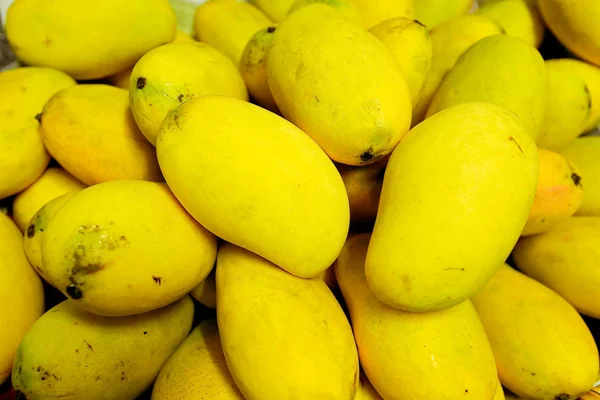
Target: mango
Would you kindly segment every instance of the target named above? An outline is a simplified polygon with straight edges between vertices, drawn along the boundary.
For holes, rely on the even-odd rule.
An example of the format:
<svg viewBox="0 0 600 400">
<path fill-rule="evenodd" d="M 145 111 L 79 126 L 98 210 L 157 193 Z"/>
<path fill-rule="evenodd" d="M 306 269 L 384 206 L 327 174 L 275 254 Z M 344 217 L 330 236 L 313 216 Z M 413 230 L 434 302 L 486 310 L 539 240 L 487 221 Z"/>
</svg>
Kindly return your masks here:
<svg viewBox="0 0 600 400">
<path fill-rule="evenodd" d="M 192 297 L 206 307 L 216 309 L 216 282 L 215 269 L 213 268 L 206 278 L 195 287 L 190 293 Z"/>
<path fill-rule="evenodd" d="M 494 35 L 478 41 L 464 53 L 444 79 L 430 105 L 427 113 L 428 117 L 450 106 L 472 101 L 482 101 L 491 102 L 508 108 L 520 118 L 528 133 L 534 140 L 538 138 L 545 118 L 546 92 L 546 73 L 543 59 L 536 49 L 519 38 L 505 35 Z"/>
<path fill-rule="evenodd" d="M 557 153 L 543 149 L 538 149 L 539 169 L 539 178 L 533 205 L 521 236 L 543 233 L 551 230 L 557 224 L 571 217 L 580 206 L 583 198 L 583 184 L 582 179 L 576 166 L 571 163 L 564 157 Z"/>
<path fill-rule="evenodd" d="M 139 130 L 129 108 L 128 91 L 103 84 L 85 84 L 70 87 L 57 93 L 44 107 L 42 115 L 41 136 L 48 151 L 61 165 L 64 169 L 85 184 L 90 185 L 113 180 L 140 180 L 161 181 L 162 177 L 154 149 Z"/>
<path fill-rule="evenodd" d="M 206 228 L 222 239 L 247 249 L 269 260 L 292 274 L 306 278 L 315 277 L 331 265 L 342 248 L 349 227 L 349 205 L 343 182 L 334 165 L 314 141 L 291 123 L 268 111 L 247 102 L 225 96 L 205 96 L 190 100 L 171 111 L 162 124 L 157 143 L 157 152 L 160 165 L 170 188 L 189 213 Z"/>
<path fill-rule="evenodd" d="M 563 297 L 581 313 L 596 318 L 600 318 L 600 296 L 597 289 L 600 285 L 600 272 L 597 267 L 600 256 L 600 250 L 597 245 L 597 239 L 600 232 L 600 217 L 587 217 L 582 216 L 570 218 L 554 227 L 548 232 L 531 237 L 521 239 L 513 251 L 513 258 L 516 264 L 521 271 L 552 289 Z"/>
<path fill-rule="evenodd" d="M 492 400 L 496 391 L 497 374 L 493 356 L 482 326 L 472 305 L 469 300 L 445 310 L 426 313 L 411 313 L 392 308 L 379 301 L 369 288 L 364 271 L 370 234 L 360 234 L 349 238 L 336 263 L 336 275 L 350 314 L 361 365 L 373 386 L 383 399 L 398 400 L 410 399 L 431 400 L 450 400 L 470 398 L 481 400 Z"/>
<path fill-rule="evenodd" d="M 139 315 L 115 318 L 100 316 L 86 312 L 77 306 L 73 300 L 66 300 L 51 309 L 38 320 L 26 334 L 18 349 L 12 374 L 12 383 L 19 399 L 38 400 L 49 398 L 103 400 L 134 399 L 152 384 L 163 364 L 186 337 L 191 328 L 194 309 L 192 300 L 187 296 L 171 305 Z"/>
<path fill-rule="evenodd" d="M 39 135 L 39 118 L 45 103 L 57 92 L 75 84 L 74 80 L 64 73 L 50 68 L 30 67 L 24 67 L 8 71 L 0 72 L 0 85 L 2 92 L 0 99 L 0 117 L 2 121 L 0 128 L 0 199 L 16 194 L 26 188 L 39 178 L 45 170 L 50 158 Z"/>
<path fill-rule="evenodd" d="M 377 214 L 385 170 L 387 164 L 387 160 L 383 160 L 377 163 L 360 167 L 354 167 L 339 165 L 338 167 L 346 188 L 350 207 L 350 216 L 352 221 L 374 221 Z"/>
<path fill-rule="evenodd" d="M 93 186 L 78 193 L 55 212 L 49 221 L 42 240 L 42 257 L 49 281 L 82 308 L 96 314 L 108 316 L 125 316 L 149 311 L 169 304 L 181 298 L 201 282 L 213 267 L 216 255 L 216 239 L 190 216 L 181 206 L 165 184 L 141 181 L 113 181 Z"/>
<path fill-rule="evenodd" d="M 414 18 L 425 25 L 430 30 L 444 22 L 451 19 L 468 13 L 473 6 L 474 0 L 414 0 Z"/>
<path fill-rule="evenodd" d="M 489 18 L 497 22 L 503 29 L 507 35 L 520 38 L 537 48 L 539 47 L 544 37 L 545 29 L 544 25 L 538 10 L 535 4 L 531 4 L 526 0 L 498 0 L 481 5 L 476 14 Z"/>
<path fill-rule="evenodd" d="M 350 0 L 353 5 L 358 9 L 365 29 L 369 29 L 378 24 L 388 19 L 400 17 L 409 18 L 413 18 L 414 14 L 414 0 Z"/>
<path fill-rule="evenodd" d="M 575 399 L 590 389 L 598 376 L 599 361 L 597 348 L 591 333 L 578 313 L 567 301 L 550 289 L 506 265 L 504 265 L 482 290 L 473 297 L 472 301 L 482 322 L 494 353 L 500 379 L 503 385 L 518 396 L 534 400 L 563 399 Z"/>
<path fill-rule="evenodd" d="M 451 107 L 432 116 L 411 130 L 394 151 L 386 168 L 378 213 L 366 263 L 366 275 L 370 286 L 376 296 L 388 305 L 407 311 L 423 312 L 444 309 L 458 304 L 471 297 L 490 279 L 508 256 L 525 224 L 534 199 L 538 176 L 537 149 L 517 116 L 506 108 L 491 103 L 473 102 Z"/>
<path fill-rule="evenodd" d="M 286 398 L 352 400 L 355 395 L 359 373 L 358 358 L 351 327 L 341 307 L 325 283 L 319 279 L 302 279 L 287 273 L 266 260 L 237 246 L 226 244 L 219 249 L 216 274 L 217 292 L 217 315 L 224 355 L 231 374 L 239 389 L 247 400 L 272 400 Z"/>
<path fill-rule="evenodd" d="M 78 80 L 85 80 L 103 78 L 122 70 L 135 63 L 144 53 L 162 44 L 171 42 L 176 32 L 176 18 L 167 0 L 133 0 L 124 2 L 120 0 L 89 0 L 84 4 L 77 0 L 58 0 L 50 2 L 43 0 L 17 0 L 8 8 L 6 28 L 6 36 L 16 56 L 24 63 L 30 65 L 51 67 L 65 72 Z"/>
<path fill-rule="evenodd" d="M 248 94 L 242 78 L 236 67 L 230 60 L 215 49 L 203 43 L 173 43 L 158 47 L 145 54 L 136 64 L 131 74 L 129 90 L 129 96 L 132 113 L 138 126 L 143 134 L 152 144 L 156 144 L 156 138 L 160 125 L 167 114 L 178 105 L 194 97 L 206 95 L 226 95 L 248 101 Z"/>
<path fill-rule="evenodd" d="M 349 20 L 355 22 L 358 26 L 362 26 L 362 18 L 359 11 L 351 0 L 295 0 L 295 1 L 288 11 L 287 17 L 301 8 L 309 4 L 318 3 L 330 6 L 334 10 L 336 11 Z"/>
<path fill-rule="evenodd" d="M 493 400 L 506 400 L 506 398 L 502 387 L 500 383 L 501 382 L 498 382 L 495 396 Z"/>
<path fill-rule="evenodd" d="M 359 379 L 359 383 L 356 395 L 354 400 L 383 400 L 382 398 L 373 387 L 364 374 L 365 373 L 361 373 Z"/>
<path fill-rule="evenodd" d="M 221 345 L 218 326 L 215 319 L 207 319 L 197 326 L 171 356 L 163 366 L 157 378 L 152 391 L 152 400 L 170 400 L 174 399 L 183 400 L 244 400 L 228 370 Z"/>
<path fill-rule="evenodd" d="M 279 22 L 283 20 L 286 16 L 290 8 L 294 4 L 294 0 L 250 0 L 250 2 L 264 12 L 271 20 L 275 22 Z"/>
<path fill-rule="evenodd" d="M 600 164 L 597 157 L 600 153 L 600 137 L 594 136 L 589 136 L 576 139 L 559 152 L 578 167 L 584 180 L 584 187 L 583 200 L 580 207 L 576 210 L 576 215 L 581 215 L 600 216 Z"/>
<path fill-rule="evenodd" d="M 22 236 L 19 230 L 6 214 L 0 213 L 0 267 L 0 300 L 4 306 L 0 308 L 0 356 L 0 385 L 5 382 L 11 372 L 16 351 L 23 337 L 30 327 L 44 313 L 44 293 L 41 281 L 29 264 L 23 251 Z"/>
<path fill-rule="evenodd" d="M 391 54 L 379 40 L 355 25 L 331 8 L 323 4 L 310 4 L 300 9 L 280 24 L 275 32 L 267 60 L 267 77 L 271 92 L 284 117 L 304 131 L 315 140 L 334 161 L 350 165 L 361 165 L 375 162 L 389 154 L 409 128 L 411 115 L 409 92 L 402 74 Z M 362 55 L 358 57 L 348 58 L 349 54 Z"/>
</svg>

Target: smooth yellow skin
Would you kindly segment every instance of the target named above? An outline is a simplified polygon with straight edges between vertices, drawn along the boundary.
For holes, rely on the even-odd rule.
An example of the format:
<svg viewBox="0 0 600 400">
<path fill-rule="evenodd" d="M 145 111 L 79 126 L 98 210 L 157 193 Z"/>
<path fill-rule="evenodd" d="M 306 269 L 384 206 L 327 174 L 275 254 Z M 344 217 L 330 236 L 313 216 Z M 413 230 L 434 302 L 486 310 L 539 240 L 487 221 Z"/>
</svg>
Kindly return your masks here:
<svg viewBox="0 0 600 400">
<path fill-rule="evenodd" d="M 50 97 L 59 91 L 75 84 L 74 80 L 64 73 L 50 68 L 24 67 L 0 73 L 0 85 L 2 93 L 0 97 L 0 118 L 2 122 L 0 126 L 0 199 L 16 194 L 26 188 L 42 175 L 50 159 L 39 135 L 39 122 L 36 118 Z"/>
<path fill-rule="evenodd" d="M 581 76 L 574 72 L 563 69 L 552 64 L 546 64 L 547 78 L 546 103 L 545 119 L 539 136 L 536 141 L 539 147 L 557 151 L 563 148 L 578 137 L 583 132 L 591 111 L 591 97 L 585 81 Z"/>
<path fill-rule="evenodd" d="M 17 0 L 9 7 L 7 15 L 6 36 L 16 56 L 25 64 L 51 67 L 66 72 L 77 80 L 95 79 L 109 76 L 130 66 L 145 53 L 151 49 L 162 44 L 171 42 L 176 32 L 176 18 L 167 0 L 133 0 L 125 2 L 118 0 L 95 0 L 85 2 L 85 6 L 78 0 L 59 0 L 50 2 L 43 0 Z"/>
<path fill-rule="evenodd" d="M 61 168 L 48 168 L 41 177 L 25 190 L 16 197 L 13 204 L 13 219 L 21 231 L 25 232 L 33 216 L 47 203 L 53 199 L 71 191 L 78 191 L 84 189 L 86 186 Z"/>
<path fill-rule="evenodd" d="M 76 190 L 64 194 L 48 202 L 32 217 L 31 222 L 28 226 L 24 236 L 23 244 L 25 253 L 30 264 L 43 279 L 47 282 L 49 281 L 48 275 L 45 271 L 45 266 L 42 260 L 41 246 L 42 240 L 50 219 L 55 212 L 81 190 Z"/>
<path fill-rule="evenodd" d="M 335 167 L 322 150 L 306 134 L 284 119 L 255 105 L 229 97 L 205 96 L 190 100 L 172 111 L 163 122 L 157 144 L 157 153 L 162 170 L 171 189 L 189 213 L 205 227 L 219 237 L 264 257 L 292 274 L 307 278 L 317 276 L 334 262 L 345 241 L 349 224 L 349 205 L 343 182 Z"/>
<path fill-rule="evenodd" d="M 597 240 L 600 233 L 600 217 L 581 217 L 571 218 L 557 225 L 551 230 L 543 234 L 521 239 L 513 251 L 513 257 L 520 270 L 552 289 L 563 297 L 581 313 L 596 318 L 600 318 L 600 296 L 597 289 L 600 284 L 600 272 L 597 267 L 600 257 L 600 250 L 597 245 Z"/>
<path fill-rule="evenodd" d="M 534 400 L 563 399 L 574 399 L 591 389 L 598 375 L 599 360 L 597 347 L 589 330 L 577 311 L 564 299 L 548 288 L 504 264 L 499 271 L 479 293 L 471 299 L 482 322 L 496 359 L 500 380 L 504 386 L 519 396 Z"/>
<path fill-rule="evenodd" d="M 502 387 L 500 382 L 498 382 L 495 396 L 493 400 L 506 400 L 506 398 Z"/>
<path fill-rule="evenodd" d="M 468 49 L 459 59 L 440 85 L 428 109 L 427 117 L 451 106 L 472 101 L 485 101 L 503 106 L 514 112 L 522 121 L 529 136 L 535 140 L 539 137 L 544 124 L 546 105 L 546 69 L 540 53 L 532 46 L 520 39 L 505 35 L 495 35 L 480 40 Z"/>
<path fill-rule="evenodd" d="M 556 0 L 538 0 L 538 7 L 546 24 L 562 44 L 581 58 L 600 67 L 600 26 L 597 21 L 600 20 L 600 2 L 592 1 Z"/>
<path fill-rule="evenodd" d="M 217 317 L 220 330 L 223 352 L 232 376 L 246 400 L 278 400 L 283 399 L 354 400 L 359 374 L 358 356 L 350 324 L 335 297 L 322 279 L 302 279 L 289 274 L 266 260 L 237 246 L 226 244 L 219 249 L 216 274 L 217 290 Z"/>
<path fill-rule="evenodd" d="M 394 151 L 388 163 L 385 174 L 377 218 L 366 263 L 366 274 L 370 287 L 379 299 L 389 305 L 406 311 L 421 312 L 444 309 L 459 304 L 477 292 L 494 274 L 507 257 L 522 232 L 534 199 L 538 176 L 537 149 L 516 115 L 505 108 L 489 103 L 474 102 L 452 107 L 429 118 L 411 130 Z"/>
<path fill-rule="evenodd" d="M 543 40 L 545 28 L 537 7 L 531 6 L 524 0 L 502 0 L 489 3 L 483 5 L 477 10 L 476 14 L 492 19 L 498 23 L 508 35 L 520 38 L 537 48 Z"/>
<path fill-rule="evenodd" d="M 209 308 L 216 309 L 216 290 L 215 269 L 213 268 L 207 277 L 190 292 L 190 295 L 196 300 L 205 306 Z"/>
<path fill-rule="evenodd" d="M 594 129 L 600 124 L 600 68 L 582 61 L 574 59 L 554 59 L 546 61 L 547 68 L 561 69 L 574 72 L 584 79 L 586 85 L 591 99 L 591 109 L 587 121 L 583 130 L 586 132 Z"/>
<path fill-rule="evenodd" d="M 29 400 L 40 400 L 58 398 L 69 400 L 87 399 L 91 400 L 134 399 L 151 385 L 163 364 L 187 336 L 192 325 L 194 308 L 191 299 L 187 296 L 173 304 L 141 315 L 117 318 L 104 317 L 89 313 L 79 308 L 72 299 L 64 301 L 47 312 L 28 331 L 18 349 L 12 374 L 12 384 L 16 391 Z"/>
<path fill-rule="evenodd" d="M 44 107 L 40 134 L 49 153 L 70 173 L 86 185 L 90 185 L 113 180 L 138 180 L 161 181 L 162 177 L 153 147 L 145 138 L 139 130 L 129 108 L 128 91 L 103 84 L 85 84 L 73 86 L 56 94 Z"/>
<path fill-rule="evenodd" d="M 0 384 L 4 383 L 9 376 L 13 365 L 13 361 L 18 345 L 29 328 L 44 313 L 44 294 L 41 280 L 29 264 L 23 251 L 22 236 L 19 230 L 6 214 L 0 213 L 0 267 L 0 300 L 4 306 L 0 308 L 0 366 Z"/>
<path fill-rule="evenodd" d="M 276 26 L 271 26 L 257 31 L 250 39 L 244 49 L 239 66 L 239 70 L 248 90 L 255 102 L 264 108 L 275 113 L 279 113 L 278 107 L 274 100 L 267 82 L 267 77 L 266 60 L 268 55 L 268 51 L 272 42 L 273 34 L 276 30 Z"/>
<path fill-rule="evenodd" d="M 356 395 L 354 400 L 383 400 L 381 396 L 379 395 L 363 373 L 361 373 L 359 379 L 359 386 L 358 384 Z"/>
<path fill-rule="evenodd" d="M 370 29 L 370 33 L 376 37 L 386 46 L 393 56 L 404 75 L 411 99 L 411 104 L 417 104 L 419 98 L 419 94 L 426 78 L 430 71 L 432 58 L 432 48 L 427 27 L 416 20 L 412 20 L 405 18 L 395 18 L 384 21 Z"/>
<path fill-rule="evenodd" d="M 392 55 L 383 44 L 372 35 L 352 23 L 330 7 L 323 4 L 310 4 L 300 9 L 280 24 L 275 33 L 267 61 L 267 73 L 269 88 L 283 115 L 314 139 L 334 161 L 350 165 L 362 165 L 375 162 L 389 154 L 410 127 L 411 105 L 408 89 L 405 80 Z M 348 54 L 360 54 L 360 57 L 348 58 Z"/>
<path fill-rule="evenodd" d="M 362 26 L 362 18 L 360 13 L 356 6 L 354 5 L 353 0 L 296 0 L 289 10 L 288 12 L 288 16 L 297 11 L 301 8 L 305 6 L 310 4 L 317 3 L 328 5 L 351 21 L 355 22 L 357 25 Z"/>
<path fill-rule="evenodd" d="M 228 58 L 212 47 L 203 43 L 173 43 L 158 47 L 145 54 L 135 66 L 131 74 L 129 90 L 129 96 L 132 113 L 141 131 L 154 146 L 160 125 L 168 112 L 183 102 L 195 97 L 209 95 L 218 95 L 229 96 L 248 101 L 247 89 L 241 76 L 236 67 Z"/>
<path fill-rule="evenodd" d="M 525 236 L 542 233 L 553 229 L 555 225 L 570 218 L 580 206 L 583 199 L 583 188 L 588 180 L 583 180 L 576 166 L 560 154 L 544 149 L 538 149 L 539 169 L 539 178 L 534 201 L 525 226 L 521 235 Z"/>
<path fill-rule="evenodd" d="M 582 177 L 585 179 L 584 184 L 584 189 L 583 200 L 580 206 L 576 211 L 576 215 L 600 216 L 600 165 L 598 156 L 600 153 L 600 137 L 594 136 L 580 137 L 559 152 L 579 168 Z"/>
<path fill-rule="evenodd" d="M 273 23 L 262 11 L 251 4 L 234 0 L 211 0 L 197 7 L 194 19 L 195 38 L 212 46 L 231 59 L 235 66 L 239 65 L 243 51 L 249 39 L 259 30 L 269 26 Z"/>
<path fill-rule="evenodd" d="M 474 0 L 414 0 L 414 15 L 415 19 L 424 24 L 429 30 L 433 29 L 441 23 L 461 15 L 467 14 L 473 5 Z"/>
<path fill-rule="evenodd" d="M 414 16 L 414 7 L 413 0 L 349 0 L 359 11 L 365 29 L 369 29 L 378 24 L 388 19 L 393 18 L 402 17 L 412 19 Z"/>
<path fill-rule="evenodd" d="M 345 185 L 350 205 L 350 215 L 352 221 L 374 221 L 377 214 L 383 181 L 384 172 L 387 164 L 387 160 L 383 160 L 377 163 L 361 167 L 351 167 L 342 165 L 338 166 L 341 175 Z"/>
<path fill-rule="evenodd" d="M 250 0 L 250 2 L 264 12 L 272 21 L 276 22 L 280 22 L 286 17 L 287 13 L 295 1 L 293 0 Z"/>
<path fill-rule="evenodd" d="M 162 368 L 154 384 L 152 395 L 152 400 L 171 400 L 175 399 L 182 400 L 245 400 L 237 388 L 230 374 L 223 353 L 217 322 L 214 318 L 204 321 L 193 330 L 185 341 L 175 351 Z"/>
<path fill-rule="evenodd" d="M 377 299 L 369 288 L 365 275 L 365 259 L 369 242 L 369 234 L 360 234 L 349 238 L 336 263 L 336 274 L 340 287 L 349 310 L 362 368 L 379 394 L 386 400 L 418 399 L 423 400 L 461 400 L 465 399 L 492 400 L 496 389 L 497 374 L 493 356 L 482 326 L 472 305 L 468 300 L 454 307 L 441 311 L 426 313 L 408 313 L 389 307 Z"/>
<path fill-rule="evenodd" d="M 216 255 L 216 238 L 194 220 L 181 206 L 165 184 L 141 181 L 115 181 L 96 185 L 79 192 L 65 204 L 51 217 L 42 239 L 42 257 L 49 281 L 66 295 L 76 300 L 78 306 L 96 314 L 110 316 L 123 316 L 146 312 L 171 303 L 181 298 L 199 284 L 208 274 L 213 267 Z"/>
<path fill-rule="evenodd" d="M 494 35 L 501 34 L 502 30 L 497 23 L 487 18 L 475 15 L 463 15 L 451 19 L 442 23 L 430 32 L 430 38 L 432 49 L 432 58 L 430 70 L 420 92 L 418 102 L 413 105 L 412 125 L 415 126 L 423 120 L 430 104 L 439 86 L 448 72 L 452 69 L 459 57 L 472 45 L 483 38 Z"/>
</svg>

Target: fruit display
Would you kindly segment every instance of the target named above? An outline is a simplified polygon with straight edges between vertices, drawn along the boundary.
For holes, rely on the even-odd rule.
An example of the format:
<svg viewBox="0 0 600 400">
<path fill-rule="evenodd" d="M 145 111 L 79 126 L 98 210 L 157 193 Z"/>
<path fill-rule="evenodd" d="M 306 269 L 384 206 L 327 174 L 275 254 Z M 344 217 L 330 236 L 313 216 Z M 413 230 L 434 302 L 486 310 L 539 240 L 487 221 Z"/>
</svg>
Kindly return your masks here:
<svg viewBox="0 0 600 400">
<path fill-rule="evenodd" d="M 600 68 L 600 3 L 588 0 L 9 0 L 0 4 L 0 400 L 600 400 Z"/>
</svg>

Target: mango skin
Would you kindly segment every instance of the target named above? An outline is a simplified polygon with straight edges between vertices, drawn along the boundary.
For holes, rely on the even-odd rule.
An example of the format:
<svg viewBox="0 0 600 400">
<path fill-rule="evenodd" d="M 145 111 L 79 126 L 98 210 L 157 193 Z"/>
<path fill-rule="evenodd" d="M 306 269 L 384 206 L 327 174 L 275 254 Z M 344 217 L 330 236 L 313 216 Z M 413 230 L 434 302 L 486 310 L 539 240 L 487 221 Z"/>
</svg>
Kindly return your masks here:
<svg viewBox="0 0 600 400">
<path fill-rule="evenodd" d="M 332 264 L 342 247 L 349 227 L 349 205 L 343 182 L 335 167 L 322 150 L 306 134 L 286 120 L 253 104 L 229 97 L 205 96 L 190 100 L 172 111 L 163 122 L 157 143 L 158 158 L 165 177 L 174 194 L 190 214 L 205 227 L 219 237 L 262 256 L 294 275 L 307 278 L 317 276 Z"/>
<path fill-rule="evenodd" d="M 185 338 L 191 329 L 194 310 L 192 300 L 186 296 L 177 302 L 165 307 L 139 315 L 119 318 L 102 317 L 82 310 L 71 300 L 67 300 L 52 308 L 37 321 L 26 334 L 18 349 L 12 374 L 12 383 L 19 397 L 30 400 L 41 400 L 49 398 L 103 400 L 132 399 L 140 395 L 154 380 L 163 364 Z"/>
<path fill-rule="evenodd" d="M 482 326 L 472 305 L 469 300 L 446 310 L 428 313 L 416 313 L 404 312 L 390 307 L 379 301 L 373 294 L 366 281 L 364 264 L 369 242 L 369 234 L 350 236 L 336 263 L 335 271 L 343 295 L 349 310 L 362 368 L 379 394 L 386 400 L 420 399 L 425 400 L 461 400 L 465 399 L 492 400 L 496 391 L 497 374 L 493 356 Z"/>
<path fill-rule="evenodd" d="M 362 26 L 362 19 L 360 13 L 351 0 L 296 0 L 290 8 L 286 18 L 303 7 L 310 4 L 317 3 L 327 5 L 331 7 L 341 15 L 345 16 L 349 20 L 355 22 L 358 26 Z"/>
<path fill-rule="evenodd" d="M 376 391 L 368 380 L 366 376 L 361 372 L 359 379 L 359 383 L 356 395 L 354 400 L 383 400 L 382 398 Z"/>
<path fill-rule="evenodd" d="M 65 204 L 51 217 L 42 239 L 42 257 L 49 281 L 67 296 L 75 300 L 79 307 L 96 314 L 108 316 L 123 316 L 146 312 L 169 304 L 183 297 L 204 279 L 213 267 L 216 255 L 216 238 L 187 214 L 165 184 L 141 181 L 115 181 L 96 185 L 79 192 Z"/>
<path fill-rule="evenodd" d="M 276 23 L 281 21 L 286 18 L 287 13 L 291 7 L 294 3 L 294 0 L 250 0 L 250 4 L 251 3 L 263 11 L 270 19 Z"/>
<path fill-rule="evenodd" d="M 346 188 L 350 206 L 350 215 L 352 221 L 374 221 L 377 215 L 385 170 L 387 163 L 387 159 L 367 166 L 355 167 L 340 165 L 338 167 Z"/>
<path fill-rule="evenodd" d="M 600 137 L 590 136 L 577 138 L 559 152 L 579 168 L 581 176 L 585 178 L 583 200 L 575 215 L 600 216 L 600 163 L 598 163 L 598 154 L 600 154 Z"/>
<path fill-rule="evenodd" d="M 78 80 L 96 79 L 106 77 L 126 68 L 136 62 L 144 53 L 162 44 L 171 42 L 176 32 L 176 18 L 167 0 L 135 0 L 124 2 L 117 0 L 94 0 L 85 2 L 85 7 L 77 0 L 60 0 L 49 2 L 42 0 L 17 0 L 9 7 L 7 15 L 6 35 L 16 56 L 26 64 L 51 67 L 65 72 Z"/>
<path fill-rule="evenodd" d="M 152 400 L 169 400 L 173 399 L 184 400 L 245 400 L 237 388 L 229 372 L 223 353 L 216 319 L 208 319 L 200 323 L 170 357 L 161 369 L 153 388 L 152 395 Z"/>
<path fill-rule="evenodd" d="M 597 289 L 600 285 L 600 272 L 597 267 L 600 257 L 600 251 L 597 245 L 597 239 L 600 232 L 600 217 L 585 217 L 581 216 L 570 218 L 554 227 L 548 232 L 520 240 L 513 251 L 513 258 L 516 264 L 521 271 L 552 289 L 563 297 L 581 313 L 596 318 L 600 318 L 600 296 Z"/>
<path fill-rule="evenodd" d="M 192 297 L 203 305 L 207 307 L 212 309 L 216 309 L 216 272 L 214 267 L 206 278 L 195 287 L 190 293 Z"/>
<path fill-rule="evenodd" d="M 598 376 L 598 351 L 591 333 L 576 310 L 564 299 L 550 289 L 504 264 L 497 273 L 482 290 L 473 297 L 472 301 L 482 322 L 493 350 L 502 384 L 515 394 L 533 400 L 563 399 L 567 400 L 576 398 L 590 389 Z"/>
<path fill-rule="evenodd" d="M 56 94 L 44 107 L 42 118 L 41 136 L 48 151 L 66 170 L 79 180 L 88 185 L 114 180 L 138 180 L 161 181 L 162 177 L 154 149 L 139 130 L 131 113 L 129 105 L 128 92 L 122 89 L 100 84 L 84 84 L 71 87 Z"/>
<path fill-rule="evenodd" d="M 414 17 L 414 5 L 412 0 L 349 0 L 359 11 L 365 29 L 369 29 L 378 24 L 388 19 L 397 17 L 412 18 Z"/>
<path fill-rule="evenodd" d="M 29 187 L 18 195 L 15 199 L 13 205 L 13 219 L 21 231 L 24 232 L 28 226 L 32 218 L 47 202 L 68 192 L 82 190 L 86 186 L 61 168 L 52 167 L 47 169 L 41 177 Z"/>
<path fill-rule="evenodd" d="M 461 15 L 467 14 L 472 7 L 475 0 L 415 0 L 414 5 L 415 9 L 414 14 L 415 19 L 424 24 L 429 30 L 433 29 L 441 23 Z"/>
<path fill-rule="evenodd" d="M 229 59 L 212 47 L 203 43 L 171 43 L 156 48 L 145 54 L 136 64 L 131 75 L 129 89 L 129 96 L 132 113 L 140 130 L 154 146 L 160 125 L 167 114 L 178 105 L 194 97 L 206 95 L 226 95 L 248 101 L 248 94 L 243 80 L 237 69 Z"/>
<path fill-rule="evenodd" d="M 31 267 L 28 262 L 23 251 L 22 236 L 19 230 L 9 217 L 0 212 L 0 240 L 2 244 L 0 248 L 0 301 L 6 306 L 0 307 L 0 353 L 0 386 L 10 375 L 17 347 L 25 334 L 31 326 L 44 312 L 44 293 L 42 283 L 39 277 Z"/>
<path fill-rule="evenodd" d="M 340 305 L 325 283 L 320 278 L 302 279 L 289 274 L 259 256 L 231 244 L 225 244 L 219 249 L 216 274 L 217 290 L 217 315 L 223 350 L 228 367 L 239 389 L 247 400 L 269 400 L 299 398 L 311 399 L 352 400 L 355 395 L 359 373 L 358 356 L 350 325 Z"/>
<path fill-rule="evenodd" d="M 423 312 L 443 309 L 459 304 L 473 295 L 491 278 L 510 253 L 525 224 L 534 199 L 538 176 L 537 149 L 517 116 L 508 109 L 491 103 L 473 102 L 451 107 L 429 118 L 411 130 L 394 151 L 386 169 L 377 218 L 366 262 L 366 276 L 371 288 L 379 299 L 389 305 L 407 311 Z M 440 230 L 431 227 L 445 227 Z"/>
<path fill-rule="evenodd" d="M 29 186 L 42 175 L 50 159 L 39 134 L 39 116 L 45 104 L 55 93 L 76 83 L 72 78 L 62 72 L 50 68 L 32 67 L 22 67 L 0 73 L 0 87 L 2 87 L 2 96 L 0 96 L 0 118 L 2 122 L 0 126 L 0 199 L 16 194 Z"/>
<path fill-rule="evenodd" d="M 538 149 L 539 169 L 539 178 L 533 205 L 522 234 L 524 236 L 546 232 L 552 229 L 558 223 L 564 221 L 573 215 L 580 206 L 583 199 L 583 188 L 585 184 L 576 166 L 571 163 L 564 157 L 557 153 L 544 149 Z"/>
<path fill-rule="evenodd" d="M 479 15 L 489 18 L 499 23 L 508 35 L 520 38 L 537 48 L 539 47 L 544 37 L 545 28 L 537 7 L 526 0 L 501 0 L 486 3 L 480 6 L 476 13 Z"/>
<path fill-rule="evenodd" d="M 536 49 L 519 38 L 503 35 L 494 35 L 480 40 L 468 49 L 459 59 L 440 85 L 437 92 L 430 105 L 427 113 L 428 117 L 450 106 L 472 101 L 488 101 L 505 107 L 518 115 L 530 136 L 536 140 L 540 134 L 545 116 L 546 71 L 544 61 Z"/>
<path fill-rule="evenodd" d="M 280 24 L 275 32 L 267 60 L 267 77 L 271 92 L 284 117 L 296 125 L 314 139 L 334 161 L 350 165 L 362 165 L 375 162 L 389 154 L 410 127 L 411 111 L 409 92 L 403 76 L 391 54 L 380 41 L 342 16 L 332 8 L 323 4 L 310 4 L 300 9 Z M 361 54 L 362 56 L 349 59 L 347 54 Z"/>
</svg>

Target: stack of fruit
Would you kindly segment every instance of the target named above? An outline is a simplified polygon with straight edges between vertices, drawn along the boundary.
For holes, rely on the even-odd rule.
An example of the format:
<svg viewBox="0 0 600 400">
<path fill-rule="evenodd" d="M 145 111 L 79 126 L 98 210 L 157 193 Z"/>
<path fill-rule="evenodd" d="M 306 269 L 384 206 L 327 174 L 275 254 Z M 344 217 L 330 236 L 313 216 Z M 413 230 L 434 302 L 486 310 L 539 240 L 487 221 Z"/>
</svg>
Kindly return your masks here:
<svg viewBox="0 0 600 400">
<path fill-rule="evenodd" d="M 155 399 L 340 400 L 504 400 L 503 386 L 521 398 L 540 400 L 593 399 L 600 365 L 597 346 L 589 327 L 600 314 L 600 137 L 587 134 L 600 123 L 600 2 L 587 0 L 488 0 L 473 8 L 473 0 L 223 0 L 211 0 L 194 9 L 193 23 L 179 21 L 167 0 L 15 0 L 7 12 L 6 37 L 23 67 L 0 73 L 0 195 L 5 212 L 0 214 L 0 374 L 5 396 L 23 400 L 53 399 L 128 400 L 143 395 Z M 557 39 L 569 50 L 570 58 L 549 57 L 543 48 Z"/>
</svg>

